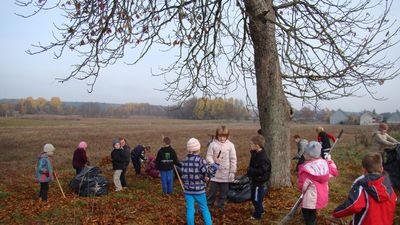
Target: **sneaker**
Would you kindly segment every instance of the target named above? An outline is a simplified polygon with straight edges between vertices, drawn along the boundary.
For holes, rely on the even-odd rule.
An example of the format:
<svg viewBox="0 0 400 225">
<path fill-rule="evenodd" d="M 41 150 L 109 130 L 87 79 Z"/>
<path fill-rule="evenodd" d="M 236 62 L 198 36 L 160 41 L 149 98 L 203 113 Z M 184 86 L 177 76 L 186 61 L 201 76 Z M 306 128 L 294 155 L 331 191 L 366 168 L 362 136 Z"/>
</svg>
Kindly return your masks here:
<svg viewBox="0 0 400 225">
<path fill-rule="evenodd" d="M 262 218 L 257 218 L 253 216 L 252 217 L 251 215 L 250 220 L 260 220 Z"/>
</svg>

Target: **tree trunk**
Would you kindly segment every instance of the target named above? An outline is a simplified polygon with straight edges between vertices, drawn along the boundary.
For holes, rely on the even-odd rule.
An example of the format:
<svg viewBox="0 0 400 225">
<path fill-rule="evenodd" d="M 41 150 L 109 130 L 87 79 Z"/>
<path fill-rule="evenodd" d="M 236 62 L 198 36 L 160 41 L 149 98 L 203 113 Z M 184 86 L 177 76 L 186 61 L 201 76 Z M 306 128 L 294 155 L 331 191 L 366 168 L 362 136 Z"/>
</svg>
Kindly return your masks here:
<svg viewBox="0 0 400 225">
<path fill-rule="evenodd" d="M 250 35 L 253 42 L 254 50 L 254 57 L 256 73 L 257 95 L 258 106 L 260 123 L 266 142 L 265 148 L 271 160 L 271 176 L 270 181 L 271 187 L 278 188 L 278 187 L 291 186 L 290 175 L 290 123 L 290 107 L 283 91 L 281 75 L 275 35 L 275 28 L 274 24 L 265 20 L 275 21 L 275 12 L 272 7 L 272 0 L 246 0 L 246 10 L 249 15 L 249 19 Z"/>
</svg>

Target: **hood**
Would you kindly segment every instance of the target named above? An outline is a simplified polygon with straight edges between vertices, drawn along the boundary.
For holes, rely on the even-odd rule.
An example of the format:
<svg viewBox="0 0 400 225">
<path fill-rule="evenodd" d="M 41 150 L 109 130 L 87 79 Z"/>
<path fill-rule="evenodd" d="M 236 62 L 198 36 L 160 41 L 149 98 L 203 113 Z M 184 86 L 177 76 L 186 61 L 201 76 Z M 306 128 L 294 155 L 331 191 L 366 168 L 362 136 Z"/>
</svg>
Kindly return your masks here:
<svg viewBox="0 0 400 225">
<path fill-rule="evenodd" d="M 376 174 L 368 174 L 364 176 L 364 178 L 358 181 L 360 184 L 368 194 L 374 198 L 377 202 L 384 202 L 390 200 L 390 196 L 391 196 L 393 191 L 390 180 L 385 176 L 380 175 Z"/>
<path fill-rule="evenodd" d="M 313 180 L 320 183 L 324 183 L 329 181 L 330 170 L 329 167 L 328 163 L 323 159 L 319 158 L 317 159 L 313 159 L 301 165 L 301 170 L 309 174 L 309 176 L 312 177 L 312 181 Z"/>
<path fill-rule="evenodd" d="M 43 152 L 39 154 L 37 158 L 39 159 L 44 158 L 49 158 L 49 156 L 44 152 Z"/>
</svg>

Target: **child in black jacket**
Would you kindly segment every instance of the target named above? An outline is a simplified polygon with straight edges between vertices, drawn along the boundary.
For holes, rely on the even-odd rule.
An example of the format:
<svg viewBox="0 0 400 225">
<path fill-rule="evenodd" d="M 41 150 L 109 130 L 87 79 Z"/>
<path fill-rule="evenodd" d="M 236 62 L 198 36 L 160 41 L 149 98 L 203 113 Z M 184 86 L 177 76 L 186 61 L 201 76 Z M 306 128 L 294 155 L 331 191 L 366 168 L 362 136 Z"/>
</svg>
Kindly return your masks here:
<svg viewBox="0 0 400 225">
<path fill-rule="evenodd" d="M 261 219 L 262 215 L 265 211 L 263 207 L 263 199 L 266 193 L 265 183 L 269 180 L 271 172 L 271 163 L 264 148 L 265 140 L 263 136 L 259 135 L 251 137 L 251 145 L 250 149 L 251 157 L 248 169 L 247 171 L 247 175 L 250 179 L 251 185 L 251 198 L 255 211 L 249 219 Z"/>
<path fill-rule="evenodd" d="M 161 181 L 162 185 L 162 190 L 164 194 L 172 194 L 173 190 L 173 186 L 174 176 L 173 172 L 174 170 L 174 165 L 179 165 L 179 162 L 175 151 L 171 146 L 171 141 L 169 137 L 163 137 L 164 147 L 160 148 L 160 149 L 157 154 L 155 163 L 157 168 L 160 172 Z"/>
<path fill-rule="evenodd" d="M 124 156 L 123 151 L 121 147 L 120 141 L 118 139 L 114 139 L 112 143 L 113 145 L 113 149 L 111 153 L 111 156 L 114 173 L 113 175 L 113 179 L 115 187 L 115 191 L 118 192 L 123 190 L 123 189 L 120 178 L 121 174 L 125 164 Z"/>
</svg>

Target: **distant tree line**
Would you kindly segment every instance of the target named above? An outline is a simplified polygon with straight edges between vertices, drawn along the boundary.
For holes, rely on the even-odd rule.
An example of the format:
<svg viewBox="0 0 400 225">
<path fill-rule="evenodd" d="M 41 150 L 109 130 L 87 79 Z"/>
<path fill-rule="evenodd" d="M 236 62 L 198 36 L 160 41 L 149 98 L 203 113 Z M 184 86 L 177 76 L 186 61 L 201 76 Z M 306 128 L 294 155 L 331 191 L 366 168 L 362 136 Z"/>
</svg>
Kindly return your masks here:
<svg viewBox="0 0 400 225">
<path fill-rule="evenodd" d="M 0 116 L 6 116 L 30 114 L 46 114 L 69 115 L 79 115 L 83 117 L 110 117 L 125 118 L 131 116 L 162 116 L 174 118 L 203 120 L 224 119 L 234 119 L 238 120 L 249 119 L 251 116 L 243 101 L 238 99 L 230 98 L 226 99 L 220 98 L 211 99 L 207 98 L 198 98 L 194 97 L 181 104 L 170 106 L 165 106 L 153 105 L 146 103 L 136 103 L 114 104 L 91 102 L 62 102 L 59 97 L 52 97 L 50 100 L 40 97 L 36 99 L 29 97 L 28 98 L 15 100 L 4 100 L 0 101 Z"/>
</svg>

